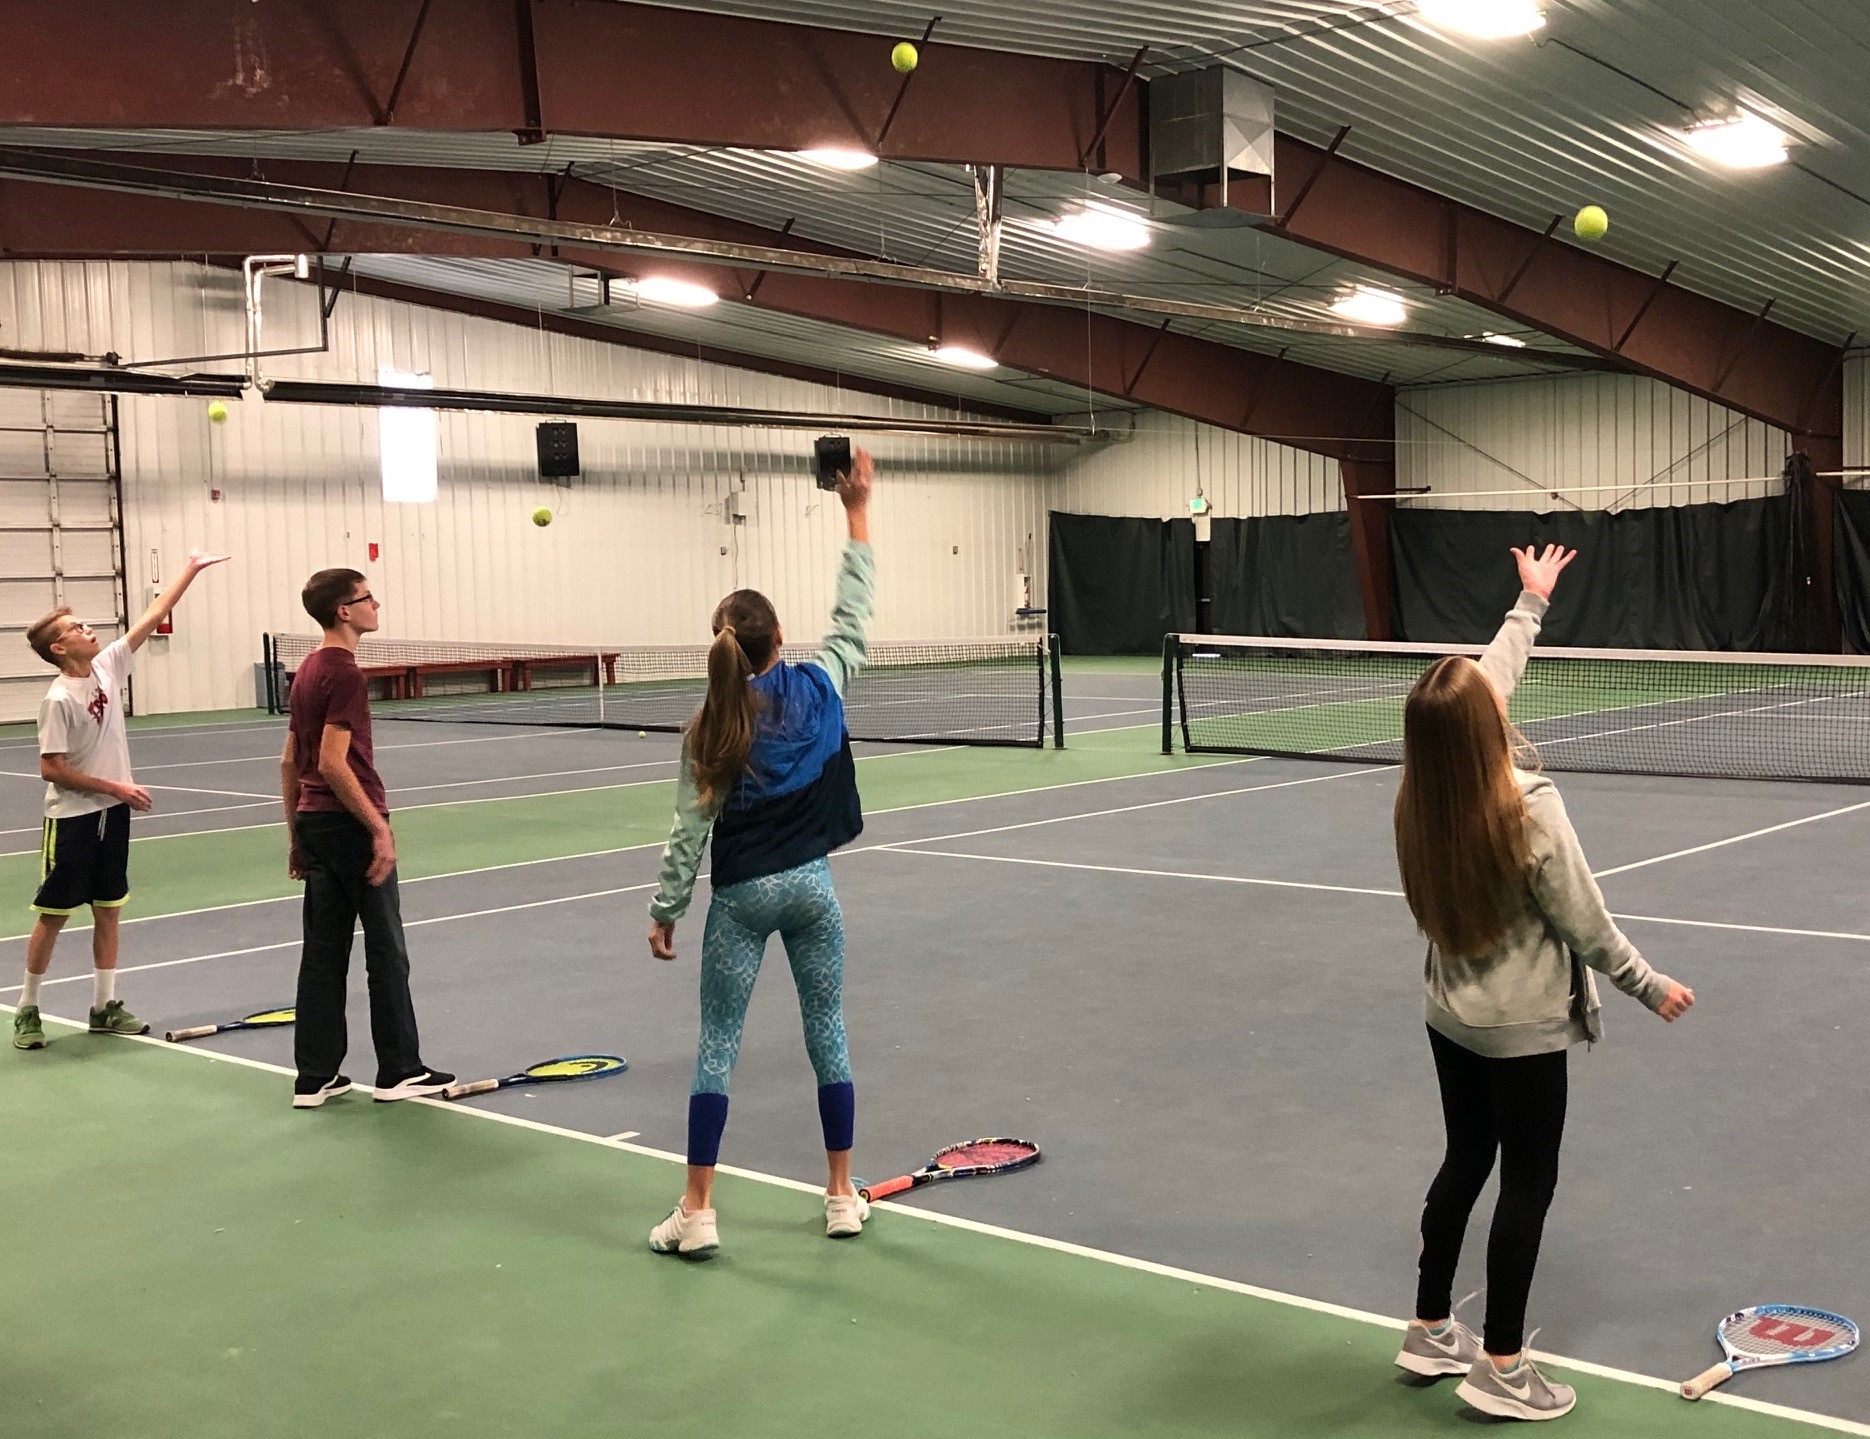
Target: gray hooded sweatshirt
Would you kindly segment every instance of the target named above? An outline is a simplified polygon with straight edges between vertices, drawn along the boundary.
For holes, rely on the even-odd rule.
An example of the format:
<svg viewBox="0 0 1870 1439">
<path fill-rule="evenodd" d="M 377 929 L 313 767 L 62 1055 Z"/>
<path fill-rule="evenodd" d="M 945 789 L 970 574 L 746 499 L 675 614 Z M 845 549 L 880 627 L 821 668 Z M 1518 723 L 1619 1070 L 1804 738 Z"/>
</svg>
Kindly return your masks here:
<svg viewBox="0 0 1870 1439">
<path fill-rule="evenodd" d="M 1476 1054 L 1505 1058 L 1560 1051 L 1575 1043 L 1602 1038 L 1601 1005 L 1593 971 L 1602 971 L 1616 987 L 1656 1011 L 1668 994 L 1671 981 L 1650 966 L 1610 917 L 1555 785 L 1543 775 L 1514 770 L 1524 802 L 1530 858 L 1521 910 L 1500 941 L 1485 954 L 1458 959 L 1430 945 L 1425 963 L 1428 1026 Z M 1522 674 L 1548 604 L 1543 598 L 1524 591 L 1478 663 L 1502 695 L 1510 698 Z"/>
</svg>

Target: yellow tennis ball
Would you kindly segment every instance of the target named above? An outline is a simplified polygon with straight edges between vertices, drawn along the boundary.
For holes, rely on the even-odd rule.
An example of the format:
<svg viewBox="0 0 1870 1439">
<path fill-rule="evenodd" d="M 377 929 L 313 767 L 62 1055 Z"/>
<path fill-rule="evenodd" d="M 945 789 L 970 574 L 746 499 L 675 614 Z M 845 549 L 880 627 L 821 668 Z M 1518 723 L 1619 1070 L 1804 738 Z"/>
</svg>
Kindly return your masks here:
<svg viewBox="0 0 1870 1439">
<path fill-rule="evenodd" d="M 550 508 L 540 507 L 533 511 L 531 517 L 532 521 L 536 526 L 543 527 L 548 526 L 552 521 L 553 516 Z"/>
<path fill-rule="evenodd" d="M 208 408 L 209 419 L 216 424 L 224 423 L 228 416 L 228 410 L 226 404 L 217 398 L 211 402 Z"/>
<path fill-rule="evenodd" d="M 1577 214 L 1574 221 L 1574 231 L 1582 240 L 1595 241 L 1603 238 L 1609 227 L 1609 219 L 1605 210 L 1596 204 L 1582 208 Z"/>
<path fill-rule="evenodd" d="M 891 64 L 897 72 L 906 74 L 916 69 L 919 59 L 917 47 L 911 42 L 904 41 L 896 44 L 891 51 Z"/>
</svg>

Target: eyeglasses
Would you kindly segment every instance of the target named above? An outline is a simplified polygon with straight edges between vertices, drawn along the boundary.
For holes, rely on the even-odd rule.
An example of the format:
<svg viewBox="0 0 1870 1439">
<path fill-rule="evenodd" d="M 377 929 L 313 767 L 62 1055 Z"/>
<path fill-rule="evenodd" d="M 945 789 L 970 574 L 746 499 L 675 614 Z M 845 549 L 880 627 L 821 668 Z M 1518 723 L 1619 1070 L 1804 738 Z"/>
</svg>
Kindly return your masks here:
<svg viewBox="0 0 1870 1439">
<path fill-rule="evenodd" d="M 81 621 L 73 621 L 62 630 L 59 637 L 61 640 L 67 636 L 77 633 L 95 634 L 94 628 L 90 623 Z"/>
<path fill-rule="evenodd" d="M 340 607 L 365 603 L 377 604 L 379 603 L 371 593 L 367 592 L 365 594 L 353 598 L 344 602 Z"/>
</svg>

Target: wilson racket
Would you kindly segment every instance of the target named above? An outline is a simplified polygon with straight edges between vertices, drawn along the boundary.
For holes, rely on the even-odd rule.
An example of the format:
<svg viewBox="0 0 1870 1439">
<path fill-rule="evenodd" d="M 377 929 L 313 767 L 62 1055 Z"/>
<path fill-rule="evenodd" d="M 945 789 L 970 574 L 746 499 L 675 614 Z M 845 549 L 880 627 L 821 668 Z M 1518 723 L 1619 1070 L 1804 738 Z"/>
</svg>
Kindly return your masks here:
<svg viewBox="0 0 1870 1439">
<path fill-rule="evenodd" d="M 296 1009 L 288 1007 L 257 1012 L 233 1022 L 167 1031 L 163 1037 L 169 1042 L 181 1042 L 237 1030 L 270 1028 L 293 1025 L 296 1019 Z"/>
<path fill-rule="evenodd" d="M 1850 1320 L 1828 1312 L 1801 1306 L 1767 1305 L 1743 1309 L 1724 1318 L 1717 1328 L 1717 1339 L 1728 1358 L 1680 1386 L 1684 1399 L 1697 1400 L 1741 1371 L 1782 1365 L 1820 1362 L 1842 1357 L 1855 1350 L 1859 1342 L 1859 1327 Z"/>
<path fill-rule="evenodd" d="M 627 1062 L 622 1056 L 602 1055 L 578 1055 L 563 1057 L 534 1064 L 519 1072 L 499 1079 L 488 1079 L 453 1085 L 442 1091 L 440 1098 L 454 1100 L 520 1085 L 574 1081 L 597 1078 L 621 1073 L 627 1069 Z"/>
<path fill-rule="evenodd" d="M 1009 1173 L 1035 1165 L 1041 1158 L 1039 1147 L 1027 1141 L 1004 1138 L 983 1138 L 943 1148 L 922 1168 L 912 1173 L 864 1187 L 859 1192 L 866 1201 L 877 1201 L 931 1182 Z"/>
</svg>

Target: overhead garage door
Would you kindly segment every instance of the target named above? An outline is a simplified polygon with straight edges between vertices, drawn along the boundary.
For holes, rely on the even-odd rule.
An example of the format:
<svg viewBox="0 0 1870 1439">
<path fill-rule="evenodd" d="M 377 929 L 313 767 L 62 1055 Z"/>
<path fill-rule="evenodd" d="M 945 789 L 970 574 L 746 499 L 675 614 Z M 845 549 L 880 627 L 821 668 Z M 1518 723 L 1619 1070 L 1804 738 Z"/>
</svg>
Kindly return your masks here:
<svg viewBox="0 0 1870 1439">
<path fill-rule="evenodd" d="M 52 672 L 28 647 L 24 632 L 47 611 L 66 605 L 110 639 L 121 633 L 125 624 L 125 592 L 122 567 L 120 462 L 114 401 L 108 396 L 0 388 L 0 722 L 33 718 Z"/>
</svg>

